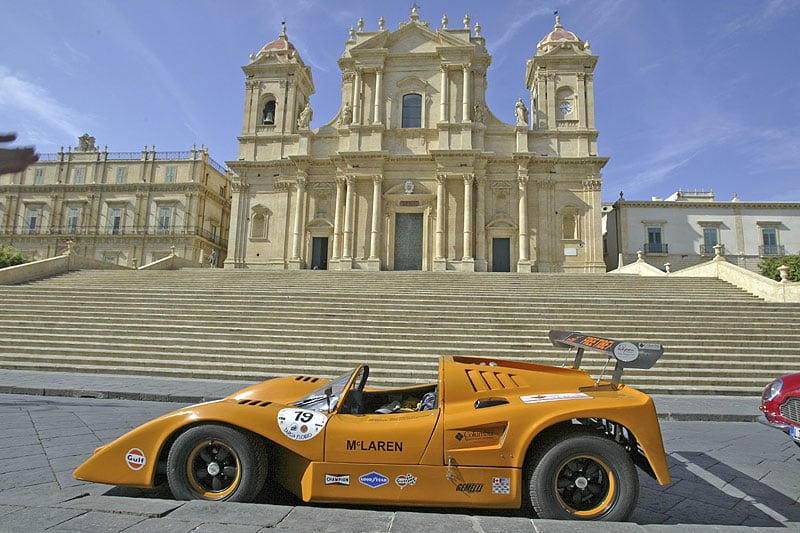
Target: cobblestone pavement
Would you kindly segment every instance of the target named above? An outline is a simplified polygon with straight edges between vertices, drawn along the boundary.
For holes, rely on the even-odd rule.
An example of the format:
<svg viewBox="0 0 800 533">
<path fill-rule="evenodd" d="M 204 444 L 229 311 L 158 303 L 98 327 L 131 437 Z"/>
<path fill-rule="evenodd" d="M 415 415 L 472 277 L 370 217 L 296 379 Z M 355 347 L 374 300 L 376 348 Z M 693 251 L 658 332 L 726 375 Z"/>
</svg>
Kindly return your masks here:
<svg viewBox="0 0 800 533">
<path fill-rule="evenodd" d="M 85 483 L 73 479 L 72 470 L 91 454 L 92 450 L 147 420 L 186 404 L 181 403 L 7 394 L 0 394 L 0 419 L 4 428 L 0 441 L 0 531 L 118 531 L 135 532 L 159 530 L 163 532 L 224 531 L 233 533 L 267 530 L 312 531 L 431 531 L 586 531 L 745 530 L 800 529 L 800 450 L 783 434 L 752 422 L 662 421 L 662 426 L 673 482 L 664 488 L 642 473 L 640 502 L 630 524 L 593 524 L 532 520 L 508 511 L 479 513 L 469 510 L 434 510 L 308 505 L 282 493 L 270 503 L 240 504 L 235 503 L 177 502 L 163 494 Z M 674 419 L 693 418 L 678 412 Z"/>
</svg>

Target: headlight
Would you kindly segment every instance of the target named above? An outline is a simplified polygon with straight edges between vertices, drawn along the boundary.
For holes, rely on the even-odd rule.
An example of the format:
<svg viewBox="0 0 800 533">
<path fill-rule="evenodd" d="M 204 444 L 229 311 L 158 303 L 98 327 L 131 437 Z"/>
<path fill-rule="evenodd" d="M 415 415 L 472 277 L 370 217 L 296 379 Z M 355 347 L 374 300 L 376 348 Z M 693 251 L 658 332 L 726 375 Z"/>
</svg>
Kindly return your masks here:
<svg viewBox="0 0 800 533">
<path fill-rule="evenodd" d="M 765 387 L 761 398 L 765 401 L 770 401 L 776 397 L 780 392 L 783 385 L 783 381 L 779 378 L 774 381 Z"/>
</svg>

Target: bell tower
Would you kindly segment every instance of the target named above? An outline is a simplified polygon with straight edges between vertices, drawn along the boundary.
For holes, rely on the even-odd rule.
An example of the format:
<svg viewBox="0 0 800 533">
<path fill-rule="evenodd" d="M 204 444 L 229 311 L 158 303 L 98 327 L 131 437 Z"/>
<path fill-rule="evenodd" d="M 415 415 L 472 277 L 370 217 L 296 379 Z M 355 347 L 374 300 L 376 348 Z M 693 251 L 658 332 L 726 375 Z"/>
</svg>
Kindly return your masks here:
<svg viewBox="0 0 800 533">
<path fill-rule="evenodd" d="M 557 15 L 553 30 L 538 43 L 535 56 L 526 63 L 526 86 L 530 92 L 531 102 L 532 127 L 534 131 L 559 133 L 560 138 L 564 132 L 573 142 L 559 144 L 558 155 L 573 157 L 597 156 L 597 132 L 595 123 L 593 76 L 598 57 L 592 54 L 588 41 L 584 42 L 572 32 L 565 29 Z M 564 154 L 562 148 L 569 150 Z"/>
<path fill-rule="evenodd" d="M 256 143 L 260 144 L 264 141 L 272 142 L 297 133 L 299 128 L 308 126 L 308 121 L 298 120 L 309 102 L 310 97 L 315 91 L 310 68 L 305 65 L 295 46 L 288 40 L 285 22 L 278 38 L 264 45 L 258 53 L 250 56 L 250 63 L 242 68 L 246 78 L 245 102 L 242 132 L 239 138 L 240 144 L 239 159 L 246 158 L 251 159 L 255 152 L 253 148 Z"/>
</svg>

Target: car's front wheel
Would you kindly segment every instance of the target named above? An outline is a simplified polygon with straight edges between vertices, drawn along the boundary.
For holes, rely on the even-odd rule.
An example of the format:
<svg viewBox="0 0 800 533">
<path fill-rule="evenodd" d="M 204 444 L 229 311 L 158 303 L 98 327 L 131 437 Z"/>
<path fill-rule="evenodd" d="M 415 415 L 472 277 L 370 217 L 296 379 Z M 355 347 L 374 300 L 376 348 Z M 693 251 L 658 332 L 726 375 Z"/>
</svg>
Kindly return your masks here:
<svg viewBox="0 0 800 533">
<path fill-rule="evenodd" d="M 267 460 L 265 450 L 254 436 L 226 426 L 209 424 L 192 427 L 176 439 L 168 454 L 167 465 L 167 478 L 170 489 L 175 497 L 180 500 L 200 499 L 245 502 L 252 501 L 258 494 L 265 482 L 267 470 Z"/>
<path fill-rule="evenodd" d="M 636 468 L 628 454 L 620 445 L 600 435 L 581 432 L 576 434 L 564 434 L 553 439 L 531 456 L 527 469 L 528 493 L 529 502 L 538 516 L 545 519 L 625 521 L 629 518 L 637 503 L 639 491 L 638 475 Z"/>
</svg>

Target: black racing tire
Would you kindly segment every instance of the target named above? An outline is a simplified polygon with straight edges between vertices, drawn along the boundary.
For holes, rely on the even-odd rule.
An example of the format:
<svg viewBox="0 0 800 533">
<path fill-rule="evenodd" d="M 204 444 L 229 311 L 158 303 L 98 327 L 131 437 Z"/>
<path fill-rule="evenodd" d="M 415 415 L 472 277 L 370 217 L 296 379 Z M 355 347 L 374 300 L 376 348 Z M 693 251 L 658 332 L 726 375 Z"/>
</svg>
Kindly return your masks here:
<svg viewBox="0 0 800 533">
<path fill-rule="evenodd" d="M 207 424 L 193 427 L 183 433 L 176 439 L 169 452 L 167 460 L 167 480 L 174 497 L 179 500 L 203 499 L 242 502 L 252 502 L 263 487 L 267 473 L 267 456 L 263 444 L 251 434 L 221 425 Z"/>
<path fill-rule="evenodd" d="M 529 458 L 526 468 L 527 493 L 528 501 L 539 518 L 548 519 L 627 521 L 636 506 L 639 494 L 639 480 L 635 465 L 625 449 L 618 444 L 600 435 L 574 430 L 551 438 Z"/>
</svg>

